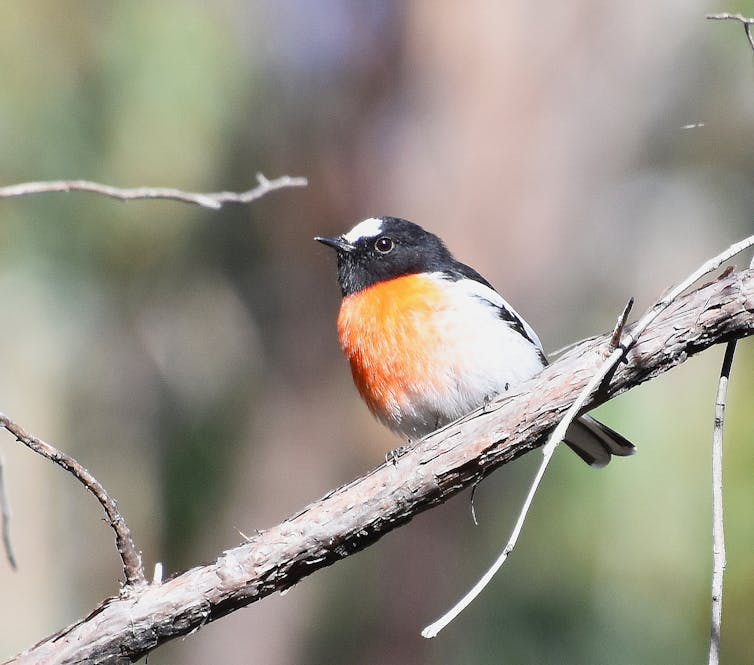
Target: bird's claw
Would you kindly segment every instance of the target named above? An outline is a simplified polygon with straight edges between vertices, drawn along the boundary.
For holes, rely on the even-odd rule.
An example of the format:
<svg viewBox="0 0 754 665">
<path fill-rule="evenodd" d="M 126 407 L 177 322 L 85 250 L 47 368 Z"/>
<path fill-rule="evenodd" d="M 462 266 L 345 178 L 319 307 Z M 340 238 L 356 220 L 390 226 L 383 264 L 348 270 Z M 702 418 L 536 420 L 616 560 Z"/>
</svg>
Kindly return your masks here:
<svg viewBox="0 0 754 665">
<path fill-rule="evenodd" d="M 405 454 L 411 449 L 412 445 L 410 439 L 407 444 L 402 445 L 390 451 L 385 454 L 385 462 L 388 463 L 397 464 L 398 459 Z"/>
</svg>

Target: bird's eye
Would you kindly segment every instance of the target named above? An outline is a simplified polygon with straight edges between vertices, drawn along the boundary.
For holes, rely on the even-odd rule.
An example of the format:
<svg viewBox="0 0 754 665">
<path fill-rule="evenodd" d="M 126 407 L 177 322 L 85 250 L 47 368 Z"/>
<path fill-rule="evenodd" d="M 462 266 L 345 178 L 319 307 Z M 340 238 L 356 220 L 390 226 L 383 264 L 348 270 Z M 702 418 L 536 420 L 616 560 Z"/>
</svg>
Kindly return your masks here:
<svg viewBox="0 0 754 665">
<path fill-rule="evenodd" d="M 376 250 L 380 253 L 385 254 L 389 253 L 394 247 L 394 242 L 390 237 L 383 236 L 376 240 L 374 246 Z"/>
</svg>

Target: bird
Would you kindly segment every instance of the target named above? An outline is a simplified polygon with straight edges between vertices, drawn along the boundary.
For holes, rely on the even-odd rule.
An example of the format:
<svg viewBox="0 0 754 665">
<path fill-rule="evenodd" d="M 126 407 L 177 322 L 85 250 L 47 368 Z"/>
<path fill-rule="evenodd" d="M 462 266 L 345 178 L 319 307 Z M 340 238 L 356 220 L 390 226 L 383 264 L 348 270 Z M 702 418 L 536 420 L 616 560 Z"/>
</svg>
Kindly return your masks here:
<svg viewBox="0 0 754 665">
<path fill-rule="evenodd" d="M 317 241 L 335 250 L 337 257 L 337 280 L 343 295 L 336 325 L 340 344 L 349 364 L 356 388 L 374 416 L 394 432 L 408 440 L 408 445 L 484 405 L 537 374 L 549 363 L 537 333 L 479 272 L 456 259 L 438 236 L 403 218 L 384 216 L 365 219 L 340 236 L 315 236 Z M 599 467 L 607 465 L 612 455 L 625 456 L 635 453 L 635 446 L 624 437 L 587 414 L 572 422 L 563 441 L 589 465 Z"/>
</svg>

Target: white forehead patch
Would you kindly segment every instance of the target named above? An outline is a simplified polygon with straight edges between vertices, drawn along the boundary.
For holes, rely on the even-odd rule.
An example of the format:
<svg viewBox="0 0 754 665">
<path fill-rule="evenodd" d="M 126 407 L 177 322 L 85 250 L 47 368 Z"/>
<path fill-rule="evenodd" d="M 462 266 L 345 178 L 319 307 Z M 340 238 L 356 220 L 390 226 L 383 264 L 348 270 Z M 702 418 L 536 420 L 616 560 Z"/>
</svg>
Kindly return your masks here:
<svg viewBox="0 0 754 665">
<path fill-rule="evenodd" d="M 382 220 L 375 218 L 368 218 L 355 226 L 347 233 L 342 236 L 349 244 L 355 244 L 358 240 L 366 238 L 372 238 L 378 236 L 382 231 Z"/>
</svg>

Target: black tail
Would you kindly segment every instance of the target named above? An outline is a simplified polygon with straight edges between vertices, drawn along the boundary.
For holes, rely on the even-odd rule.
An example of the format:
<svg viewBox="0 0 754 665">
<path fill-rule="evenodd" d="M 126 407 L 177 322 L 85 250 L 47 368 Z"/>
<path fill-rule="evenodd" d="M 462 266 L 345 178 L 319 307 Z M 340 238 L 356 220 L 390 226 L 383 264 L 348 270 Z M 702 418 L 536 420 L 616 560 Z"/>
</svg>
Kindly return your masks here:
<svg viewBox="0 0 754 665">
<path fill-rule="evenodd" d="M 636 450 L 633 444 L 621 435 L 588 415 L 581 417 L 573 422 L 568 429 L 564 441 L 575 453 L 591 466 L 602 467 L 608 464 L 612 455 L 627 456 L 634 454 Z"/>
</svg>

